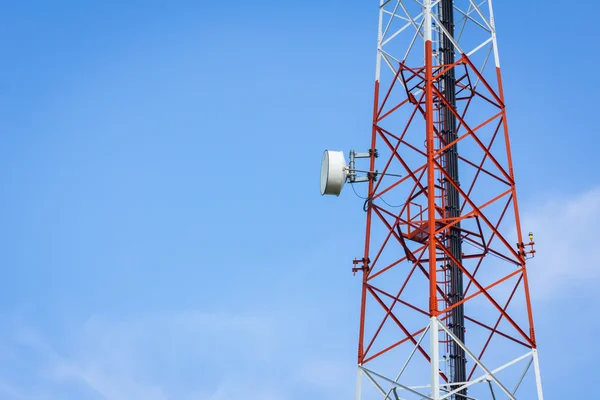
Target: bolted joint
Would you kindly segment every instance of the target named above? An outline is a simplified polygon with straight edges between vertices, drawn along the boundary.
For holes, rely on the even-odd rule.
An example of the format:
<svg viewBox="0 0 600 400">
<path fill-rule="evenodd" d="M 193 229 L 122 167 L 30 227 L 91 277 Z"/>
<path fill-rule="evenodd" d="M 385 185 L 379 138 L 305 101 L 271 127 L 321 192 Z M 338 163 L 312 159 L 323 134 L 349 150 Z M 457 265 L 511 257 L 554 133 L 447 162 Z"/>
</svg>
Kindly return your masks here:
<svg viewBox="0 0 600 400">
<path fill-rule="evenodd" d="M 361 271 L 365 272 L 369 270 L 370 259 L 368 258 L 363 258 L 361 259 L 354 259 L 353 262 L 354 268 L 353 266 L 352 271 L 354 275 L 358 272 Z"/>
<path fill-rule="evenodd" d="M 367 175 L 368 179 L 374 181 L 372 182 L 376 182 L 378 178 L 379 173 L 377 170 L 373 172 L 368 172 Z"/>
</svg>

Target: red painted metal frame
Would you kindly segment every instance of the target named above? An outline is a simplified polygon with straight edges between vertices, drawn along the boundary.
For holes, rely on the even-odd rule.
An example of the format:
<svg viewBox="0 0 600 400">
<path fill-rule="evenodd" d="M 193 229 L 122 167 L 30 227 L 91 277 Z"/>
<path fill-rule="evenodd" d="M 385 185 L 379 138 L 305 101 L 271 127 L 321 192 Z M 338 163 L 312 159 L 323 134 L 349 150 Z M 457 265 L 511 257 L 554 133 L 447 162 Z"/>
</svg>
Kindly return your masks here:
<svg viewBox="0 0 600 400">
<path fill-rule="evenodd" d="M 443 322 L 450 318 L 449 312 L 460 304 L 465 304 L 465 319 L 474 326 L 489 333 L 480 349 L 474 349 L 479 358 L 483 358 L 490 347 L 491 340 L 496 336 L 526 348 L 535 348 L 536 345 L 514 177 L 500 70 L 496 73 L 497 83 L 489 82 L 466 55 L 462 55 L 453 65 L 435 65 L 431 61 L 414 69 L 400 62 L 388 88 L 381 88 L 379 80 L 375 84 L 371 145 L 372 150 L 382 145 L 390 155 L 381 162 L 383 166 L 377 178 L 369 180 L 366 220 L 366 232 L 363 258 L 354 262 L 362 273 L 362 292 L 358 354 L 358 364 L 367 364 L 404 344 L 411 344 L 429 362 L 429 351 L 416 343 L 426 328 L 411 331 L 398 311 L 400 307 L 428 318 L 435 315 Z M 457 185 L 447 176 L 442 164 L 444 152 L 454 144 L 460 146 L 468 141 L 478 154 L 459 154 L 459 162 L 475 171 L 471 181 Z M 443 279 L 438 278 L 445 272 L 439 264 L 450 260 L 459 265 L 465 280 L 464 300 L 456 303 L 450 301 Z M 444 237 L 457 222 L 470 222 L 473 229 L 461 228 L 463 241 L 478 250 L 471 253 L 465 252 L 462 263 L 457 261 L 445 244 Z M 461 217 L 452 219 L 444 215 L 441 179 L 447 179 L 459 192 L 461 200 Z M 445 143 L 435 113 L 443 105 L 452 110 L 458 125 L 458 139 L 452 143 Z M 462 106 L 453 109 L 438 88 L 444 72 L 452 68 L 456 71 L 457 100 Z M 429 307 L 412 299 L 406 288 L 419 275 L 428 279 Z M 468 304 L 476 299 L 486 302 L 497 315 L 492 324 L 469 315 Z M 512 267 L 504 274 L 487 283 L 481 274 L 489 263 L 490 255 Z M 523 293 L 527 309 L 527 321 L 519 322 L 511 315 L 509 308 L 519 290 Z M 424 120 L 424 146 L 413 144 L 406 138 L 419 118 Z M 403 205 L 396 210 L 380 200 L 401 188 L 406 195 Z M 471 121 L 469 112 L 474 104 L 483 104 L 492 111 L 478 123 Z M 405 252 L 382 266 L 382 254 L 394 244 L 400 244 Z M 379 338 L 390 323 L 405 335 L 392 340 Z M 405 117 L 403 126 L 384 127 L 386 120 L 401 111 Z M 512 244 L 506 236 L 507 228 L 501 229 L 502 222 L 509 220 L 511 231 L 516 229 L 518 244 Z M 391 281 L 385 277 L 397 270 L 404 274 L 403 280 L 392 278 L 397 290 L 384 289 Z M 506 300 L 493 294 L 492 290 L 503 285 L 509 295 Z M 385 174 L 395 167 L 401 169 L 404 177 L 390 178 Z M 380 307 L 384 314 L 383 318 L 371 318 L 371 307 Z M 494 182 L 497 191 L 480 184 L 484 177 Z M 427 41 L 425 60 L 432 60 L 432 43 Z M 423 160 L 419 166 L 409 166 L 408 156 Z M 370 171 L 376 171 L 376 159 L 374 151 L 370 161 Z M 375 240 L 375 229 L 383 230 L 383 239 Z M 502 320 L 507 324 L 509 330 L 499 330 Z M 474 365 L 468 374 L 471 378 L 478 367 Z M 413 206 L 420 212 L 410 214 Z M 474 86 L 472 76 L 478 82 Z"/>
</svg>

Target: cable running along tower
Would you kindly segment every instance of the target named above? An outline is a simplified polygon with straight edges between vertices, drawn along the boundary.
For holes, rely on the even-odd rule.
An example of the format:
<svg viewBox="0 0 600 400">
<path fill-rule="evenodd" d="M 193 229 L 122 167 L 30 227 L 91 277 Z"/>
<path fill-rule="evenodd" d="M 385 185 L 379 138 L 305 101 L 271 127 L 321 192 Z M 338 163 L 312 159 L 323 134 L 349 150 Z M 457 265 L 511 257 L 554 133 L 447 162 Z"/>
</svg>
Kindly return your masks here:
<svg viewBox="0 0 600 400">
<path fill-rule="evenodd" d="M 356 156 L 370 159 L 367 177 L 366 230 L 364 253 L 354 261 L 354 272 L 363 278 L 358 351 L 357 399 L 409 400 L 414 399 L 543 399 L 525 260 L 534 254 L 532 236 L 525 243 L 520 225 L 492 0 L 380 0 L 377 61 L 371 145 L 369 152 Z M 349 176 L 352 183 L 356 177 L 352 151 Z"/>
</svg>

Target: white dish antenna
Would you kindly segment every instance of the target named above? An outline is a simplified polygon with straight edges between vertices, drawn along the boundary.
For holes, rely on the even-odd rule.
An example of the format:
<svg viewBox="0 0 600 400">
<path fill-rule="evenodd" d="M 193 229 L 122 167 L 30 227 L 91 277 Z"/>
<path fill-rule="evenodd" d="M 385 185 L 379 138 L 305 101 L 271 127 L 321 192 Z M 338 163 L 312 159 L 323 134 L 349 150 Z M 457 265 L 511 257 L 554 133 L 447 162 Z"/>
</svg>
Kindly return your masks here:
<svg viewBox="0 0 600 400">
<path fill-rule="evenodd" d="M 359 170 L 355 168 L 355 163 L 357 158 L 367 158 L 378 157 L 378 152 L 376 148 L 367 152 L 356 152 L 350 149 L 349 156 L 349 164 L 347 166 L 343 151 L 336 151 L 326 150 L 323 155 L 321 169 L 321 176 L 320 189 L 322 195 L 332 195 L 339 196 L 346 181 L 348 181 L 352 184 L 357 183 L 373 181 L 377 181 L 378 176 L 389 176 L 402 177 L 402 175 L 386 173 L 381 175 L 378 171 Z M 365 173 L 365 176 L 357 176 L 357 173 Z"/>
<path fill-rule="evenodd" d="M 321 178 L 320 189 L 322 195 L 334 195 L 339 196 L 346 180 L 347 174 L 347 167 L 343 151 L 334 151 L 326 150 L 323 155 L 321 169 Z"/>
</svg>

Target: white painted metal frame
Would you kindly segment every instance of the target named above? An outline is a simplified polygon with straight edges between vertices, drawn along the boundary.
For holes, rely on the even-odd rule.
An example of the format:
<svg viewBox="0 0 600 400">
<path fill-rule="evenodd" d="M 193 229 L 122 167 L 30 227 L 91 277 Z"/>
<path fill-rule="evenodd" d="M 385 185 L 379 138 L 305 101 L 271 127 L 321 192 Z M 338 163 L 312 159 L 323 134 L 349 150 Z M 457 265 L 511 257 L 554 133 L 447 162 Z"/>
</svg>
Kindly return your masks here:
<svg viewBox="0 0 600 400">
<path fill-rule="evenodd" d="M 458 33 L 455 38 L 450 36 L 443 27 L 433 11 L 441 0 L 424 0 L 423 3 L 417 0 L 380 0 L 380 4 L 376 70 L 376 81 L 381 79 L 382 60 L 393 73 L 397 71 L 393 64 L 407 60 L 421 39 L 421 43 L 427 40 L 436 41 L 436 35 L 441 33 L 447 36 L 455 46 L 458 53 L 470 56 L 483 50 L 494 53 L 495 67 L 500 67 L 500 63 L 492 3 L 492 0 L 484 0 L 479 3 L 473 0 L 463 0 L 467 8 L 454 7 L 458 18 L 455 24 Z M 480 28 L 482 35 L 478 44 L 468 49 L 463 49 L 461 44 L 465 28 L 468 24 Z M 410 43 L 403 49 L 392 49 L 395 39 L 402 35 L 411 37 Z M 489 13 L 487 16 L 480 10 L 487 2 Z M 414 11 L 415 4 L 419 6 L 420 10 Z M 434 53 L 435 61 L 439 62 L 438 56 Z M 401 26 L 397 27 L 397 22 L 401 22 Z"/>
<path fill-rule="evenodd" d="M 430 323 L 426 328 L 396 378 L 392 379 L 360 365 L 358 367 L 357 400 L 361 400 L 362 374 L 369 380 L 383 396 L 382 400 L 396 400 L 390 396 L 394 390 L 406 391 L 419 396 L 423 399 L 434 400 L 442 400 L 449 399 L 453 394 L 476 384 L 487 384 L 490 389 L 491 400 L 497 399 L 493 387 L 499 388 L 509 400 L 517 400 L 516 393 L 533 363 L 534 366 L 538 400 L 543 400 L 543 395 L 539 370 L 539 362 L 536 348 L 532 349 L 526 353 L 498 367 L 491 369 L 473 354 L 466 345 L 457 338 L 445 324 L 435 317 L 432 317 Z M 451 390 L 445 388 L 451 386 L 456 386 L 457 383 L 451 383 L 440 384 L 439 377 L 439 369 L 435 367 L 439 362 L 439 346 L 438 337 L 441 330 L 450 336 L 485 373 L 467 382 L 461 382 L 461 387 Z M 399 382 L 402 375 L 413 358 L 418 347 L 429 332 L 430 336 L 430 352 L 432 371 L 430 383 L 422 385 L 410 385 Z M 499 372 L 517 365 L 521 365 L 527 360 L 525 368 L 518 382 L 512 391 L 496 376 Z M 385 391 L 383 384 L 391 385 L 389 389 Z M 473 400 L 482 400 L 484 398 L 466 397 Z M 423 389 L 428 389 L 430 393 L 423 393 Z"/>
</svg>

